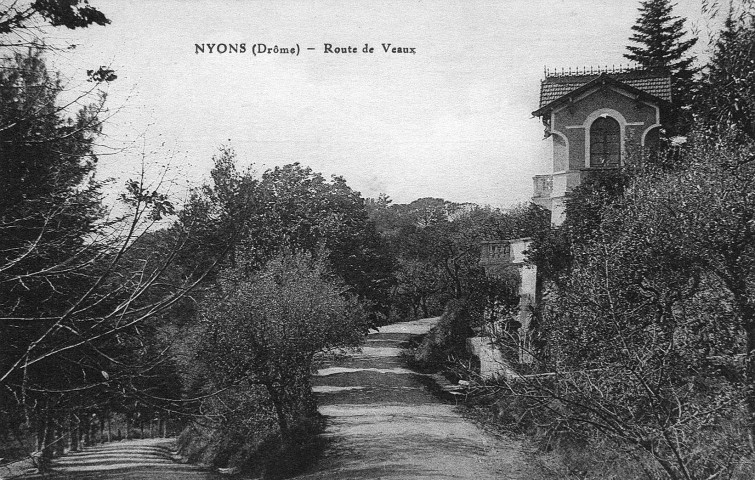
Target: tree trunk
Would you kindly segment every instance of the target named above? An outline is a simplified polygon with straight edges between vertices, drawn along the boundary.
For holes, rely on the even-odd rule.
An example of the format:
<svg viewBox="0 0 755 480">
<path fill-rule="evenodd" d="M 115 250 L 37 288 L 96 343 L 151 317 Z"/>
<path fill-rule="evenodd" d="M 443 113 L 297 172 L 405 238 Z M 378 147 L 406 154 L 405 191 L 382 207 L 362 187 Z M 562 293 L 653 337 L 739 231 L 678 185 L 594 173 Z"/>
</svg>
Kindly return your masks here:
<svg viewBox="0 0 755 480">
<path fill-rule="evenodd" d="M 91 434 L 90 418 L 88 414 L 87 414 L 83 416 L 83 420 L 84 419 L 82 423 L 81 428 L 83 435 L 83 445 L 84 447 L 92 445 L 91 441 L 90 432 Z"/>
<path fill-rule="evenodd" d="M 755 312 L 751 311 L 746 314 L 750 317 L 745 319 L 747 338 L 747 353 L 745 361 L 746 375 L 745 395 L 748 418 L 748 429 L 749 445 L 752 452 L 755 452 Z"/>
<path fill-rule="evenodd" d="M 79 442 L 79 436 L 80 432 L 79 425 L 79 420 L 75 414 L 71 414 L 70 426 L 70 435 L 71 451 L 77 451 L 80 449 Z"/>
<path fill-rule="evenodd" d="M 273 403 L 276 411 L 279 427 L 281 431 L 281 434 L 284 439 L 288 437 L 288 433 L 289 427 L 285 413 L 283 403 L 283 399 L 275 387 L 271 384 L 267 384 L 266 387 Z"/>
<path fill-rule="evenodd" d="M 54 443 L 54 434 L 55 428 L 51 416 L 46 412 L 44 416 L 44 425 L 42 437 L 42 447 L 40 453 L 38 468 L 43 472 L 47 470 L 53 455 Z"/>
<path fill-rule="evenodd" d="M 58 423 L 55 431 L 54 448 L 54 456 L 60 456 L 64 455 L 66 446 L 65 437 L 66 437 L 62 422 Z"/>
<path fill-rule="evenodd" d="M 41 452 L 44 446 L 45 428 L 45 422 L 43 416 L 38 412 L 36 423 L 36 451 Z"/>
</svg>

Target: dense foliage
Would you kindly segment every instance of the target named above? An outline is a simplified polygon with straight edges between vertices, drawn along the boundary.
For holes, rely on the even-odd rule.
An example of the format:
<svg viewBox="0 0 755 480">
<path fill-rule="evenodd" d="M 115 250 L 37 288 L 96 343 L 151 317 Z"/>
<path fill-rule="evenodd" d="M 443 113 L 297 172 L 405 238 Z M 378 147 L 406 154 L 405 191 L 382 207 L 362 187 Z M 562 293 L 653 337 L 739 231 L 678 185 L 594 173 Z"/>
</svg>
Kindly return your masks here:
<svg viewBox="0 0 755 480">
<path fill-rule="evenodd" d="M 370 214 L 383 238 L 396 266 L 391 301 L 394 316 L 400 318 L 439 315 L 450 300 L 460 300 L 470 304 L 472 317 L 476 317 L 479 323 L 487 306 L 501 298 L 510 296 L 510 289 L 494 278 L 488 278 L 480 264 L 481 241 L 529 237 L 549 224 L 548 212 L 534 205 L 522 205 L 507 211 L 470 204 L 458 204 L 436 198 L 422 198 L 408 204 L 394 204 L 384 196 L 369 203 Z"/>
<path fill-rule="evenodd" d="M 143 409 L 142 394 L 165 396 L 167 389 L 175 393 L 177 377 L 168 364 L 156 360 L 159 350 L 155 325 L 140 329 L 145 320 L 159 317 L 193 286 L 179 277 L 166 282 L 168 268 L 187 231 L 176 237 L 164 256 L 136 247 L 145 243 L 144 231 L 174 209 L 164 195 L 148 190 L 140 180 L 129 181 L 123 194 L 124 218 L 106 218 L 99 194 L 101 185 L 95 178 L 94 142 L 100 133 L 104 98 L 99 97 L 88 106 L 76 111 L 60 105 L 61 82 L 48 71 L 38 49 L 4 59 L 0 75 L 0 155 L 3 195 L 0 205 L 0 333 L 3 339 L 3 354 L 0 358 L 0 420 L 4 429 L 24 438 L 32 431 L 45 460 L 64 433 L 70 432 L 74 449 L 94 414 L 102 423 L 109 412 L 119 411 L 128 417 L 151 414 L 155 407 Z M 86 96 L 75 101 L 85 103 Z"/>
<path fill-rule="evenodd" d="M 283 253 L 273 259 L 256 275 L 248 275 L 242 266 L 223 271 L 216 290 L 209 298 L 202 309 L 197 361 L 207 364 L 210 382 L 219 386 L 244 380 L 248 385 L 264 386 L 269 404 L 275 413 L 282 434 L 287 437 L 291 428 L 303 420 L 316 416 L 316 405 L 312 395 L 309 379 L 315 356 L 335 349 L 359 346 L 365 326 L 365 316 L 355 296 L 347 295 L 340 281 L 327 272 L 325 265 L 305 254 L 293 255 Z"/>
<path fill-rule="evenodd" d="M 504 389 L 518 426 L 537 424 L 549 439 L 562 437 L 571 447 L 582 445 L 581 453 L 569 457 L 582 458 L 591 450 L 593 462 L 572 463 L 583 475 L 687 479 L 727 477 L 750 478 L 755 431 L 755 351 L 753 313 L 755 258 L 755 145 L 751 136 L 750 79 L 752 72 L 752 16 L 729 18 L 699 92 L 699 109 L 693 111 L 698 124 L 685 147 L 667 151 L 658 158 L 629 162 L 622 170 L 593 172 L 569 194 L 564 225 L 536 234 L 530 256 L 544 280 L 545 290 L 538 323 L 545 342 L 536 357 L 540 373 L 513 380 Z M 598 453 L 622 465 L 623 472 L 600 465 Z"/>
<path fill-rule="evenodd" d="M 248 463 L 262 449 L 277 445 L 267 456 L 296 455 L 296 442 L 306 442 L 318 428 L 319 423 L 309 378 L 315 357 L 335 348 L 358 345 L 369 327 L 385 321 L 393 266 L 367 213 L 364 200 L 339 177 L 326 180 L 322 175 L 296 163 L 270 169 L 259 175 L 251 170 L 238 172 L 234 150 L 225 147 L 215 156 L 211 182 L 194 193 L 168 235 L 198 226 L 187 240 L 189 247 L 176 256 L 182 275 L 190 278 L 209 268 L 210 272 L 194 295 L 194 302 L 184 302 L 172 316 L 174 332 L 182 338 L 172 349 L 178 359 L 187 391 L 184 406 L 202 419 L 189 426 L 183 439 L 190 448 L 207 441 L 198 450 L 219 449 L 206 460 L 223 467 L 232 458 L 235 465 Z M 235 443 L 218 439 L 248 439 Z"/>
<path fill-rule="evenodd" d="M 389 258 L 384 254 L 381 241 L 368 217 L 364 199 L 347 185 L 344 179 L 337 176 L 328 181 L 319 173 L 297 163 L 271 169 L 257 176 L 250 170 L 243 173 L 237 172 L 235 154 L 230 148 L 223 148 L 215 158 L 215 167 L 212 171 L 212 183 L 195 192 L 185 209 L 179 215 L 180 225 L 202 225 L 196 235 L 189 240 L 192 254 L 182 257 L 181 262 L 189 272 L 219 260 L 231 266 L 243 265 L 248 271 L 258 270 L 268 261 L 284 251 L 303 252 L 325 259 L 330 269 L 348 285 L 350 291 L 369 304 L 373 323 L 380 322 L 385 313 L 392 266 Z"/>
</svg>

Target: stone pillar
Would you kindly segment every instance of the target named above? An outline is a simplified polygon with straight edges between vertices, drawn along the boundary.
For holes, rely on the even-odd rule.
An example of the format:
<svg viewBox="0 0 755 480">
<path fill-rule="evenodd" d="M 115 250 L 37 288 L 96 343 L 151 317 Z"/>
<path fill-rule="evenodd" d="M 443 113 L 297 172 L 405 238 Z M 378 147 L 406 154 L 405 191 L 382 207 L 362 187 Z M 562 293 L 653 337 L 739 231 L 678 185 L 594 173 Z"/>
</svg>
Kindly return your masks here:
<svg viewBox="0 0 755 480">
<path fill-rule="evenodd" d="M 520 297 L 518 318 L 517 319 L 521 326 L 519 330 L 519 363 L 532 363 L 533 360 L 531 348 L 531 334 L 530 327 L 532 312 L 536 302 L 537 276 L 537 271 L 536 266 L 527 264 L 526 251 L 529 247 L 532 239 L 526 238 L 511 240 L 511 264 L 517 266 L 520 278 L 519 297 Z"/>
</svg>

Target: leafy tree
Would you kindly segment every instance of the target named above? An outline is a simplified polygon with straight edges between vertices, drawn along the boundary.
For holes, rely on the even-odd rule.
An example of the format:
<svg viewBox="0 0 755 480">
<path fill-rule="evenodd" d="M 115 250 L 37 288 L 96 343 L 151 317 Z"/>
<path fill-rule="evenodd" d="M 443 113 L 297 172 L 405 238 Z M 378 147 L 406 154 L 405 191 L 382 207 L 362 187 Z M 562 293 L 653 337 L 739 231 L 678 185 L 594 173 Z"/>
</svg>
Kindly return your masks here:
<svg viewBox="0 0 755 480">
<path fill-rule="evenodd" d="M 689 50 L 697 43 L 697 38 L 685 39 L 684 19 L 672 15 L 673 5 L 670 0 L 645 0 L 641 2 L 639 10 L 640 14 L 632 29 L 635 33 L 630 37 L 630 41 L 636 44 L 627 46 L 628 53 L 624 55 L 627 59 L 636 62 L 642 67 L 648 69 L 661 69 L 669 72 L 672 79 L 672 100 L 673 108 L 670 124 L 672 134 L 684 135 L 689 131 L 691 124 L 691 115 L 689 111 L 693 102 L 694 78 L 697 71 L 693 66 L 696 57 L 689 56 Z"/>
<path fill-rule="evenodd" d="M 400 258 L 397 262 L 395 273 L 396 285 L 394 292 L 398 309 L 394 314 L 405 315 L 415 318 L 426 318 L 438 313 L 443 308 L 442 301 L 445 288 L 443 280 L 444 273 L 441 267 L 435 264 L 404 258 Z"/>
<path fill-rule="evenodd" d="M 616 224 L 634 231 L 611 235 L 608 231 L 577 250 L 574 267 L 563 289 L 551 296 L 542 324 L 548 340 L 548 359 L 542 359 L 553 377 L 534 377 L 517 386 L 525 397 L 539 396 L 559 402 L 554 421 L 563 422 L 580 437 L 599 442 L 601 438 L 609 438 L 628 450 L 643 451 L 671 478 L 703 478 L 729 471 L 737 464 L 727 460 L 747 453 L 737 435 L 713 434 L 720 424 L 737 424 L 738 396 L 734 385 L 715 377 L 718 369 L 707 356 L 717 341 L 732 339 L 716 329 L 711 317 L 699 316 L 695 309 L 714 297 L 700 293 L 701 280 L 693 270 L 699 266 L 678 253 L 672 256 L 675 245 L 654 243 L 668 235 L 667 224 L 644 217 L 644 226 L 621 221 Z M 721 342 L 717 345 L 730 355 L 733 344 Z M 651 228 L 662 229 L 648 237 Z M 706 313 L 714 313 L 709 304 Z"/>
<path fill-rule="evenodd" d="M 438 314 L 443 310 L 445 302 L 454 296 L 454 290 L 461 296 L 461 281 L 460 272 L 467 264 L 468 249 L 459 249 L 453 238 L 451 216 L 461 210 L 462 206 L 439 198 L 422 198 L 407 204 L 388 205 L 384 201 L 381 209 L 373 208 L 371 214 L 378 221 L 377 226 L 394 258 L 396 266 L 395 273 L 396 283 L 393 290 L 394 315 L 409 314 L 427 316 Z"/>
<path fill-rule="evenodd" d="M 315 355 L 334 349 L 356 346 L 361 343 L 366 320 L 355 296 L 344 295 L 344 285 L 328 272 L 322 260 L 315 260 L 308 254 L 282 254 L 269 262 L 263 270 L 250 276 L 242 266 L 223 271 L 216 294 L 207 300 L 202 310 L 202 327 L 198 360 L 209 363 L 212 381 L 221 384 L 246 379 L 250 385 L 263 386 L 274 409 L 281 432 L 285 438 L 294 426 L 317 414 L 309 379 Z"/>
<path fill-rule="evenodd" d="M 559 287 L 562 279 L 570 274 L 574 255 L 573 249 L 577 246 L 591 241 L 599 232 L 605 215 L 620 201 L 632 177 L 631 172 L 627 169 L 590 172 L 584 175 L 582 183 L 568 193 L 566 201 L 566 211 L 565 220 L 559 228 L 543 228 L 534 230 L 532 243 L 528 252 L 529 261 L 537 266 L 539 275 L 546 285 L 551 283 Z"/>
<path fill-rule="evenodd" d="M 747 404 L 749 432 L 751 447 L 755 447 L 755 226 L 755 191 L 752 180 L 755 176 L 755 144 L 748 142 L 744 144 L 732 137 L 702 138 L 690 156 L 690 168 L 676 178 L 674 202 L 671 206 L 677 214 L 681 237 L 678 243 L 689 251 L 697 253 L 702 263 L 715 279 L 719 288 L 728 295 L 725 303 L 731 312 L 732 328 L 739 332 L 742 341 L 741 350 L 726 352 L 730 354 L 743 354 L 746 360 L 745 364 L 743 396 Z"/>
<path fill-rule="evenodd" d="M 469 204 L 458 204 L 437 198 L 422 198 L 407 204 L 391 204 L 385 196 L 369 203 L 370 213 L 396 262 L 393 302 L 394 315 L 438 315 L 450 299 L 469 301 L 473 317 L 481 317 L 490 293 L 495 287 L 488 282 L 480 265 L 480 242 L 485 240 L 506 239 L 531 236 L 549 224 L 548 216 L 544 210 L 532 205 L 520 206 L 509 211 L 505 211 Z"/>
<path fill-rule="evenodd" d="M 351 189 L 342 177 L 334 177 L 329 181 L 311 169 L 296 163 L 268 170 L 258 178 L 251 172 L 238 173 L 235 167 L 235 155 L 231 149 L 225 149 L 215 159 L 215 167 L 212 172 L 213 184 L 196 193 L 181 218 L 186 221 L 204 225 L 201 238 L 195 239 L 196 253 L 186 258 L 185 264 L 191 268 L 200 260 L 206 263 L 218 260 L 224 244 L 228 249 L 228 258 L 222 258 L 234 267 L 242 257 L 243 266 L 251 271 L 258 270 L 269 260 L 284 251 L 307 252 L 316 256 L 322 255 L 356 295 L 372 304 L 373 322 L 377 324 L 386 313 L 392 265 L 389 258 L 384 253 L 381 240 L 368 217 L 364 201 L 359 193 Z"/>
<path fill-rule="evenodd" d="M 733 472 L 749 451 L 745 438 L 753 439 L 753 337 L 752 306 L 755 259 L 753 231 L 753 145 L 744 143 L 733 133 L 727 138 L 697 133 L 675 170 L 664 170 L 650 166 L 587 185 L 573 196 L 566 209 L 581 208 L 559 230 L 565 243 L 540 243 L 534 253 L 549 257 L 556 287 L 550 290 L 541 325 L 548 344 L 540 359 L 549 377 L 532 377 L 517 385 L 523 398 L 541 395 L 562 406 L 548 411 L 555 422 L 566 422 L 572 430 L 588 439 L 607 438 L 647 453 L 670 478 L 707 478 Z M 568 256 L 567 262 L 557 256 L 560 251 Z M 722 424 L 733 433 L 724 433 Z"/>
<path fill-rule="evenodd" d="M 334 176 L 329 183 L 319 174 L 306 167 L 294 164 L 272 169 L 261 176 L 260 185 L 267 207 L 264 211 L 265 229 L 278 237 L 268 244 L 282 246 L 315 254 L 319 248 L 324 248 L 333 271 L 345 281 L 360 298 L 372 302 L 378 312 L 385 314 L 390 277 L 391 264 L 383 252 L 383 246 L 373 224 L 369 221 L 363 197 L 348 186 L 343 178 Z"/>
</svg>

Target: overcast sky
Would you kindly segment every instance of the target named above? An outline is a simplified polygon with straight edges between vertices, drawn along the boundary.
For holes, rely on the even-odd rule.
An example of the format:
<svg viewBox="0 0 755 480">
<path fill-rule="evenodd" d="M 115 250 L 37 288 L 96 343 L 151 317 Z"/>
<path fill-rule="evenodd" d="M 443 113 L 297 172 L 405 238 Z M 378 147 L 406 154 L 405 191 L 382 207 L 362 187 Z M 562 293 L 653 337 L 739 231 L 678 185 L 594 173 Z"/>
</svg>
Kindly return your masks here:
<svg viewBox="0 0 755 480">
<path fill-rule="evenodd" d="M 153 178 L 165 164 L 176 196 L 207 179 L 212 156 L 223 143 L 236 148 L 241 166 L 252 164 L 259 170 L 298 161 L 328 175 L 339 174 L 366 198 L 386 193 L 400 203 L 427 196 L 505 207 L 529 199 L 532 193 L 532 175 L 549 172 L 548 150 L 541 122 L 530 115 L 536 109 L 544 65 L 553 68 L 620 64 L 639 3 L 634 0 L 501 0 L 496 2 L 364 1 L 91 1 L 113 21 L 109 26 L 70 32 L 55 31 L 49 42 L 74 42 L 78 48 L 50 55 L 72 87 L 82 85 L 85 69 L 108 64 L 119 76 L 108 88 L 108 104 L 113 114 L 104 127 L 103 152 L 122 148 L 102 157 L 99 175 L 116 177 L 118 186 L 138 173 L 143 155 Z M 700 11 L 701 0 L 679 0 L 675 13 L 688 17 L 688 27 L 706 33 L 709 27 Z M 195 43 L 247 44 L 245 54 L 195 54 Z M 252 44 L 285 47 L 300 46 L 300 55 L 251 55 Z M 337 47 L 357 46 L 359 54 L 323 53 L 325 42 Z M 416 54 L 384 54 L 382 44 L 415 48 Z M 370 55 L 361 52 L 366 42 L 376 50 Z"/>
</svg>

